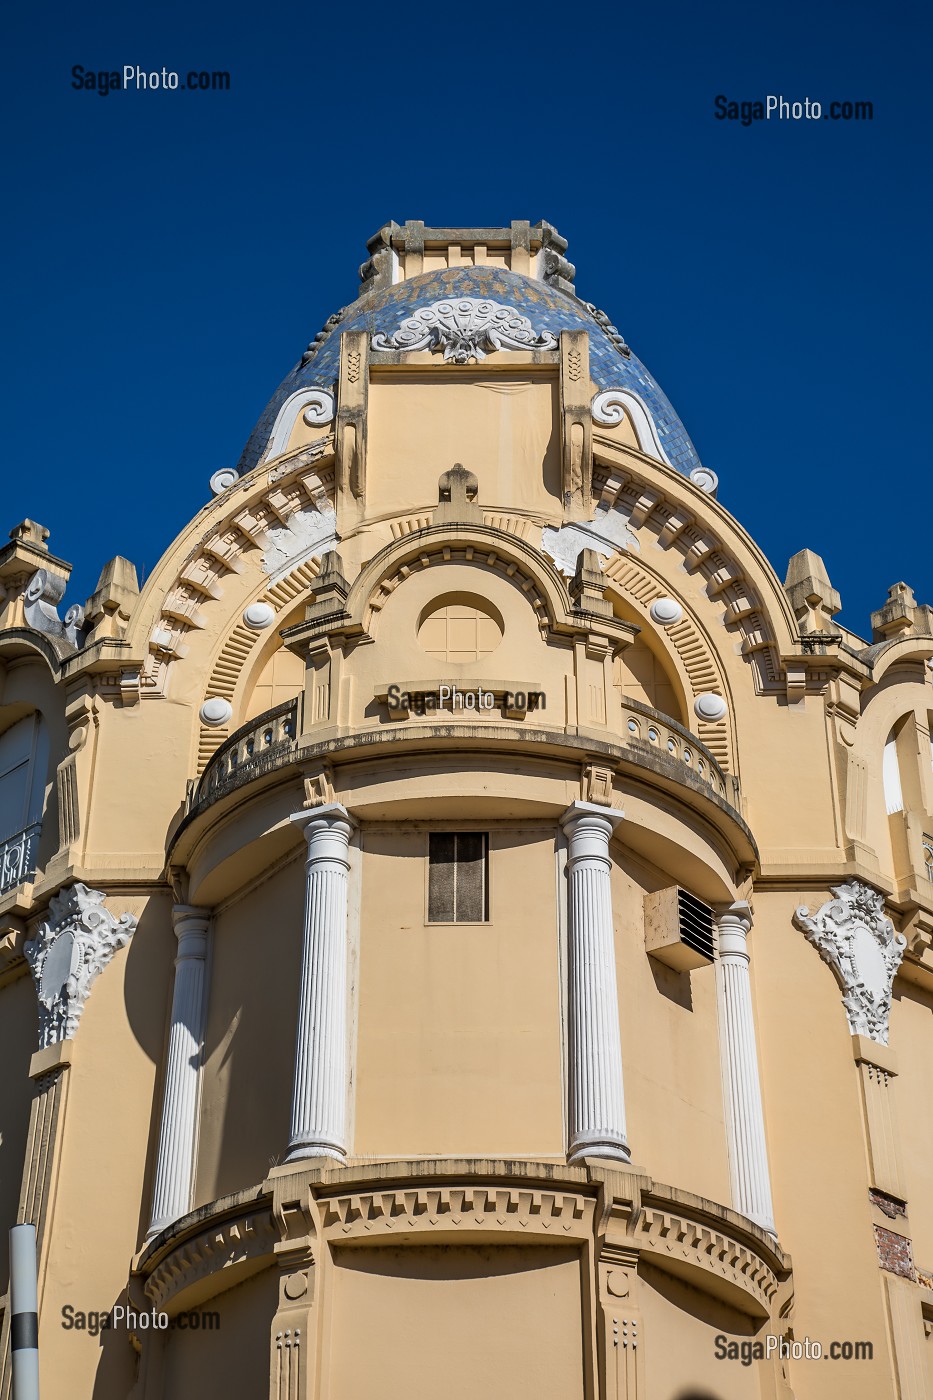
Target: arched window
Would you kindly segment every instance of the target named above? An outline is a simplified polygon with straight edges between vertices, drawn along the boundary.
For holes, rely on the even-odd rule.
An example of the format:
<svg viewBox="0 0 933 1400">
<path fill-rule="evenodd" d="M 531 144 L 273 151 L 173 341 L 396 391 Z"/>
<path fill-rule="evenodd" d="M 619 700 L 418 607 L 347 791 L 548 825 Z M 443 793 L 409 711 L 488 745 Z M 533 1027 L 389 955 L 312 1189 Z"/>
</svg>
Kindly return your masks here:
<svg viewBox="0 0 933 1400">
<path fill-rule="evenodd" d="M 40 716 L 33 714 L 19 720 L 0 734 L 0 894 L 30 878 L 34 871 L 45 798 L 45 784 L 48 762 L 48 738 Z"/>
<path fill-rule="evenodd" d="M 885 744 L 883 754 L 883 779 L 885 803 L 888 815 L 904 811 L 904 802 L 896 732 L 892 729 Z"/>
</svg>

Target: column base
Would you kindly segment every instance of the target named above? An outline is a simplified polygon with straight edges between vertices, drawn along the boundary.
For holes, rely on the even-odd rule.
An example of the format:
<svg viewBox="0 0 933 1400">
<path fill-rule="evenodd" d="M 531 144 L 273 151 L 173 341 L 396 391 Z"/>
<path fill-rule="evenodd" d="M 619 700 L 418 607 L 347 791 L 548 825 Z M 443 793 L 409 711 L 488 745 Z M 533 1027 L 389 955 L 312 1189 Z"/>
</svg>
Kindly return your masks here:
<svg viewBox="0 0 933 1400">
<path fill-rule="evenodd" d="M 577 1139 L 570 1148 L 567 1159 L 570 1165 L 589 1157 L 596 1158 L 604 1158 L 629 1164 L 631 1160 L 630 1150 L 625 1141 L 602 1138 L 585 1140 Z"/>
<path fill-rule="evenodd" d="M 290 1145 L 283 1162 L 288 1163 L 301 1160 L 328 1159 L 342 1166 L 346 1165 L 346 1153 L 345 1149 L 334 1144 L 320 1143 L 297 1143 Z"/>
</svg>

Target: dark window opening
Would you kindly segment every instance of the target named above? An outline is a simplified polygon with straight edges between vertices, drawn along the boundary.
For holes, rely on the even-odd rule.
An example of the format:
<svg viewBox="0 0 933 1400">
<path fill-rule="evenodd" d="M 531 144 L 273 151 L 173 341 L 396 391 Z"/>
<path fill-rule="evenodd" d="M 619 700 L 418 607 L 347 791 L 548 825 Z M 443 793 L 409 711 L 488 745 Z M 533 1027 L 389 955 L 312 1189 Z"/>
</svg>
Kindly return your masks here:
<svg viewBox="0 0 933 1400">
<path fill-rule="evenodd" d="M 488 921 L 488 834 L 479 832 L 436 832 L 429 835 L 429 868 L 428 923 L 475 923 Z"/>
</svg>

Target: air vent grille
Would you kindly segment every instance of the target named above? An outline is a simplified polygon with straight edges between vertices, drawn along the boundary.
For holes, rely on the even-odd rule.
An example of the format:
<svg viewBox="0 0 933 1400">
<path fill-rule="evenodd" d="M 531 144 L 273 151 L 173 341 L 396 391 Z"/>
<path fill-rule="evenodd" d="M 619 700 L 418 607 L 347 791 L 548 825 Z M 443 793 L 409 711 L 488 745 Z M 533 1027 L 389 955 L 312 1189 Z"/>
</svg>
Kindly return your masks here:
<svg viewBox="0 0 933 1400">
<path fill-rule="evenodd" d="M 713 914 L 712 909 L 694 896 L 682 889 L 677 890 L 681 940 L 706 960 L 713 961 L 715 956 L 715 940 Z"/>
<path fill-rule="evenodd" d="M 645 938 L 647 951 L 655 959 L 680 972 L 696 969 L 711 964 L 716 957 L 716 928 L 713 910 L 694 895 L 676 885 L 645 895 Z"/>
</svg>

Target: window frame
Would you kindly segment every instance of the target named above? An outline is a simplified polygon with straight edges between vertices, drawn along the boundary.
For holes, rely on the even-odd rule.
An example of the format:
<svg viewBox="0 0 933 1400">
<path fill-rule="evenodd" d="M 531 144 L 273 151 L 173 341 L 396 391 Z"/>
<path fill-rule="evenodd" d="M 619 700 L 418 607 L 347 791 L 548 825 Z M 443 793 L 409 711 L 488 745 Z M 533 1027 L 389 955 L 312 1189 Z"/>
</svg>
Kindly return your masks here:
<svg viewBox="0 0 933 1400">
<path fill-rule="evenodd" d="M 424 857 L 424 926 L 431 928 L 485 927 L 491 923 L 492 884 L 490 853 L 491 849 L 490 832 L 488 826 L 459 826 L 438 826 L 426 832 L 426 847 Z M 436 920 L 430 918 L 431 838 L 439 835 L 468 836 L 481 836 L 483 840 L 483 868 L 484 884 L 483 897 L 485 917 L 479 920 Z"/>
</svg>

